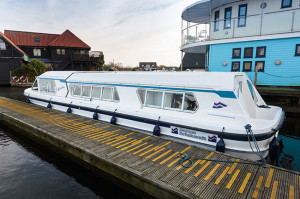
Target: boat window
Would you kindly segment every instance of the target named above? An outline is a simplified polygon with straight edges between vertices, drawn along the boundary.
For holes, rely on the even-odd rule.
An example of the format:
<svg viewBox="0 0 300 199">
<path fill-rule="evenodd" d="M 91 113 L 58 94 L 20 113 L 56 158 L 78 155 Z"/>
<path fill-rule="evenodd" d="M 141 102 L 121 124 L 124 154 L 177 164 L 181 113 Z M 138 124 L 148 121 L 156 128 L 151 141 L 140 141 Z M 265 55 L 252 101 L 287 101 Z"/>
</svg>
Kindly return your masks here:
<svg viewBox="0 0 300 199">
<path fill-rule="evenodd" d="M 162 102 L 163 92 L 153 91 L 147 91 L 146 104 L 144 105 L 152 107 L 158 107 L 160 108 L 162 104 Z"/>
<path fill-rule="evenodd" d="M 166 92 L 165 95 L 164 104 L 164 108 L 178 109 L 181 110 L 182 106 L 183 97 L 183 93 L 172 93 Z"/>
<path fill-rule="evenodd" d="M 90 97 L 91 93 L 91 87 L 89 86 L 82 86 L 82 97 Z"/>
<path fill-rule="evenodd" d="M 119 97 L 116 87 L 114 87 L 113 98 L 114 101 L 119 101 Z"/>
<path fill-rule="evenodd" d="M 56 89 L 56 87 L 55 80 L 48 80 L 48 92 L 55 93 Z"/>
<path fill-rule="evenodd" d="M 93 87 L 92 96 L 92 98 L 99 99 L 100 99 L 101 95 L 101 89 L 103 88 L 99 87 Z"/>
<path fill-rule="evenodd" d="M 48 80 L 44 79 L 40 79 L 39 81 L 40 85 L 40 91 L 43 92 L 47 92 L 48 88 Z"/>
<path fill-rule="evenodd" d="M 38 83 L 37 78 L 34 82 L 33 87 L 32 85 L 32 90 L 37 91 L 38 91 Z"/>
<path fill-rule="evenodd" d="M 198 107 L 196 100 L 193 94 L 191 93 L 185 93 L 184 102 L 183 110 L 188 111 L 196 111 Z"/>
<path fill-rule="evenodd" d="M 112 96 L 113 88 L 111 87 L 103 87 L 102 96 L 102 100 L 112 100 Z"/>
<path fill-rule="evenodd" d="M 140 100 L 141 104 L 144 104 L 145 100 L 145 96 L 146 90 L 142 89 L 138 89 L 137 92 L 138 96 Z"/>
<path fill-rule="evenodd" d="M 80 96 L 81 94 L 81 86 L 79 85 L 74 85 L 73 88 L 73 96 Z"/>
</svg>

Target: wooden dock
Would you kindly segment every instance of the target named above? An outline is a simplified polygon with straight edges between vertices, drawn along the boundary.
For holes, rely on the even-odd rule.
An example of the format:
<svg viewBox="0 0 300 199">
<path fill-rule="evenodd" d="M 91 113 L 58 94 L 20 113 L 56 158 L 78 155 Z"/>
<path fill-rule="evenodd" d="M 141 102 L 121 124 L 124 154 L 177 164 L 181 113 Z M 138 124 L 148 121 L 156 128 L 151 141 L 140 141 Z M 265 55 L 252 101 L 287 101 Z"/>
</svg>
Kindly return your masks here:
<svg viewBox="0 0 300 199">
<path fill-rule="evenodd" d="M 158 137 L 136 132 L 91 119 L 29 104 L 6 98 L 0 98 L 1 125 L 7 126 L 18 130 L 17 132 L 30 138 L 74 160 L 83 165 L 97 170 L 118 184 L 126 184 L 150 195 L 157 198 L 290 198 L 299 198 L 300 184 L 300 173 L 287 170 L 269 165 L 262 166 L 238 163 L 239 159 L 232 156 L 195 147 Z M 188 169 L 179 164 L 180 159 L 175 156 L 179 153 L 184 153 L 201 158 L 208 158 L 221 160 L 238 161 L 234 163 L 229 163 L 200 160 L 194 160 L 194 165 Z"/>
</svg>

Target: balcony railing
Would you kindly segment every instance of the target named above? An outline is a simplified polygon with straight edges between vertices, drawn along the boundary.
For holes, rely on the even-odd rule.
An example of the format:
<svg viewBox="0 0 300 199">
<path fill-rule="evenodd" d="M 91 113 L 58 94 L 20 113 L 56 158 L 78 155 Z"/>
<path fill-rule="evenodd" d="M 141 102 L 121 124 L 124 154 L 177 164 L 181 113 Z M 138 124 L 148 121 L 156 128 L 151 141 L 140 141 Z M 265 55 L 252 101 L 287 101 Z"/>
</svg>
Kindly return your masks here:
<svg viewBox="0 0 300 199">
<path fill-rule="evenodd" d="M 257 15 L 249 15 L 244 17 L 234 18 L 223 20 L 212 21 L 208 24 L 196 24 L 188 27 L 182 30 L 182 45 L 203 41 L 208 41 L 220 39 L 226 39 L 243 37 L 267 35 L 285 33 L 300 32 L 300 9 L 294 9 L 290 10 L 283 11 L 266 13 Z"/>
</svg>

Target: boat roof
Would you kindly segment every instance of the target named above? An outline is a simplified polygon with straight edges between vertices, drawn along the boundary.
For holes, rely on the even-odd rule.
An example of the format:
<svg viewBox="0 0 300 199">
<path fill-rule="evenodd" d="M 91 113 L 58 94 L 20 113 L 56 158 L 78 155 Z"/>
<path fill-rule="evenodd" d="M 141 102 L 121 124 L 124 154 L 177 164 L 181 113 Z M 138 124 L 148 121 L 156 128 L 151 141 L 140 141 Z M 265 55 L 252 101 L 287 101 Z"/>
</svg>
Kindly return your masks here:
<svg viewBox="0 0 300 199">
<path fill-rule="evenodd" d="M 52 72 L 47 72 L 38 77 L 41 78 L 47 78 L 54 79 L 65 80 L 69 83 L 89 83 L 112 84 L 119 85 L 117 84 L 136 85 L 155 86 L 166 87 L 193 88 L 198 88 L 214 90 L 222 90 L 229 91 L 233 90 L 234 83 L 234 79 L 235 75 L 244 75 L 244 73 L 238 72 L 86 72 L 58 71 L 50 71 Z"/>
</svg>

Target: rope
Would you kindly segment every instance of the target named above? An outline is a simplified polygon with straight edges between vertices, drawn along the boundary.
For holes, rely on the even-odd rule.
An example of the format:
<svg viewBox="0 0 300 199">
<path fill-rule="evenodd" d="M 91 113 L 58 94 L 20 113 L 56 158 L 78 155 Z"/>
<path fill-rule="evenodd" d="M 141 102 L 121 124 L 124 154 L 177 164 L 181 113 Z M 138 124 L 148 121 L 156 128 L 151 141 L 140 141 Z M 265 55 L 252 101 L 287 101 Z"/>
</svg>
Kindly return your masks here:
<svg viewBox="0 0 300 199">
<path fill-rule="evenodd" d="M 248 123 L 245 127 L 248 137 L 249 144 L 251 149 L 253 153 L 260 157 L 262 163 L 265 164 L 266 164 L 266 162 L 263 156 L 262 155 L 257 142 L 252 130 L 251 129 L 251 125 L 249 124 Z M 256 151 L 256 153 L 252 147 L 249 135 L 249 133 L 251 137 L 255 147 Z"/>
<path fill-rule="evenodd" d="M 282 78 L 293 78 L 300 77 L 300 75 L 294 76 L 280 76 L 274 75 L 264 72 L 263 71 L 264 74 L 275 77 Z"/>
</svg>

